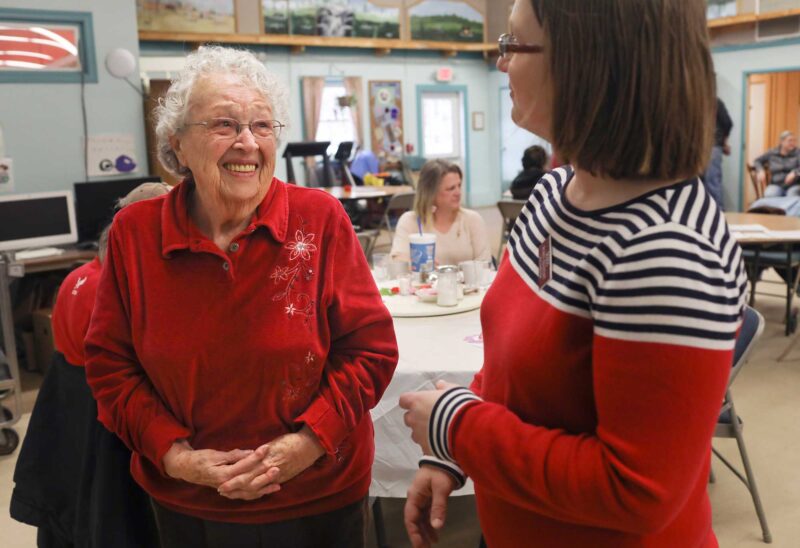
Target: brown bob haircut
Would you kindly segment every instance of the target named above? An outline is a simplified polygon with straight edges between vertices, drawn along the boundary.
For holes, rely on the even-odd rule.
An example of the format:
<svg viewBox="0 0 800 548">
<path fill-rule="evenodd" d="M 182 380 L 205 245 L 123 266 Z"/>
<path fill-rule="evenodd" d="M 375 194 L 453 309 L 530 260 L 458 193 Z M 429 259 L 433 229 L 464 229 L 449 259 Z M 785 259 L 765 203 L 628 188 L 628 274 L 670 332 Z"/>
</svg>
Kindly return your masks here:
<svg viewBox="0 0 800 548">
<path fill-rule="evenodd" d="M 692 177 L 704 170 L 712 147 L 716 104 L 715 79 L 708 41 L 706 3 L 699 0 L 529 0 L 549 42 L 546 47 L 554 90 L 553 145 L 562 158 L 591 173 L 616 179 L 667 180 Z"/>
</svg>

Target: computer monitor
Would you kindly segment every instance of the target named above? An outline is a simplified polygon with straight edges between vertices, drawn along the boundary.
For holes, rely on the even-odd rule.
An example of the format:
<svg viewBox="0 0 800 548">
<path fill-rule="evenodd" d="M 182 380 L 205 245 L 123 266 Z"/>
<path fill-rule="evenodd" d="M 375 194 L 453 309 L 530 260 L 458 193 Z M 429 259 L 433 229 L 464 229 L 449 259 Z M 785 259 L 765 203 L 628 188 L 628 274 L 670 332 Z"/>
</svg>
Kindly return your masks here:
<svg viewBox="0 0 800 548">
<path fill-rule="evenodd" d="M 160 182 L 161 178 L 157 176 L 147 176 L 147 177 L 101 180 L 103 181 L 79 182 L 74 184 L 77 210 L 78 237 L 80 242 L 97 241 L 100 233 L 113 218 L 115 206 L 118 200 L 140 185 L 147 182 Z"/>
<path fill-rule="evenodd" d="M 0 251 L 37 247 L 55 246 L 75 243 L 77 239 L 76 219 L 72 191 L 58 191 L 30 194 L 0 195 Z"/>
</svg>

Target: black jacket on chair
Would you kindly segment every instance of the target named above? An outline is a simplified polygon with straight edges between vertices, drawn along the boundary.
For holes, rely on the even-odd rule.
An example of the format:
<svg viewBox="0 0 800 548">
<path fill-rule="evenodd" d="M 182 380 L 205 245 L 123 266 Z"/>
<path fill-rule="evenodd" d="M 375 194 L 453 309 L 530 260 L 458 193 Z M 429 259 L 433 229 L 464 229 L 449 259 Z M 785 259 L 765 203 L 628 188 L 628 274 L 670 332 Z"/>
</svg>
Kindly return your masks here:
<svg viewBox="0 0 800 548">
<path fill-rule="evenodd" d="M 71 366 L 60 352 L 56 352 L 39 391 L 14 472 L 15 485 L 10 504 L 10 514 L 13 519 L 39 528 L 37 542 L 39 548 L 94 547 L 157 547 L 159 543 L 149 498 L 130 476 L 130 451 L 115 435 L 106 430 L 97 419 L 96 403 L 87 384 L 83 367 Z"/>
</svg>

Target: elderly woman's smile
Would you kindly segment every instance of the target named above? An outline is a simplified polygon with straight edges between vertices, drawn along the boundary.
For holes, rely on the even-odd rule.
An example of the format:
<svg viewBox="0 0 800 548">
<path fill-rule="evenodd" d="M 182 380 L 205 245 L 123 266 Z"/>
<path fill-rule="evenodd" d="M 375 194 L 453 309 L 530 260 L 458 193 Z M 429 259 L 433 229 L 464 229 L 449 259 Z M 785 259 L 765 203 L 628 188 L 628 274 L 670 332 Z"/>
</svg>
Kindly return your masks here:
<svg viewBox="0 0 800 548">
<path fill-rule="evenodd" d="M 188 113 L 182 129 L 172 139 L 179 162 L 191 171 L 201 201 L 207 205 L 223 203 L 239 209 L 254 209 L 267 193 L 274 173 L 277 137 L 272 131 L 273 109 L 269 101 L 250 83 L 233 74 L 210 74 L 197 81 L 189 98 Z"/>
</svg>

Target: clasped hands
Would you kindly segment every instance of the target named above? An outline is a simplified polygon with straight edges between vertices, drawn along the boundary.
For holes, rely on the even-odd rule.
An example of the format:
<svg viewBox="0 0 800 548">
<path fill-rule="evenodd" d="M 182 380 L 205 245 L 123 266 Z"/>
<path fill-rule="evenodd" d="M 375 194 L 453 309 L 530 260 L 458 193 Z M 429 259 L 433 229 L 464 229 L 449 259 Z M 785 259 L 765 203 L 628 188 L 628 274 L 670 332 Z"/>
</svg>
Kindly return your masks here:
<svg viewBox="0 0 800 548">
<path fill-rule="evenodd" d="M 308 468 L 325 453 L 317 436 L 305 425 L 300 431 L 284 435 L 253 450 L 242 450 L 220 451 L 209 449 L 194 450 L 186 440 L 175 442 L 165 455 L 163 461 L 165 470 L 170 477 L 191 483 L 211 487 L 217 490 L 220 495 L 229 499 L 254 500 L 279 491 L 280 486 Z"/>
</svg>

